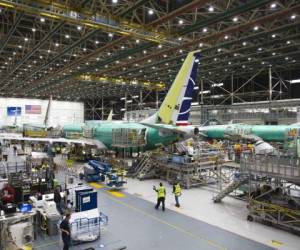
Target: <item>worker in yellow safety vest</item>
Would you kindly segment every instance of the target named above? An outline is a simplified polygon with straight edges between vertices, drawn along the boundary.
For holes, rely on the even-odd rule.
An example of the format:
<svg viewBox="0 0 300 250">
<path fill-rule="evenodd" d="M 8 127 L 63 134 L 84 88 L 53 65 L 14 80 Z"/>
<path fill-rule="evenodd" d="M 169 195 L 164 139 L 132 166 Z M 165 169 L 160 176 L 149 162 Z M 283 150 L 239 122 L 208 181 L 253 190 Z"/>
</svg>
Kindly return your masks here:
<svg viewBox="0 0 300 250">
<path fill-rule="evenodd" d="M 173 193 L 175 197 L 175 202 L 176 202 L 175 206 L 178 207 L 180 207 L 179 200 L 179 196 L 181 196 L 181 188 L 179 183 L 178 182 L 174 184 L 173 187 Z"/>
<path fill-rule="evenodd" d="M 155 210 L 156 208 L 157 210 L 162 202 L 162 210 L 165 211 L 165 204 L 166 190 L 162 183 L 160 183 L 158 188 L 157 189 L 154 185 L 153 190 L 157 192 L 157 203 L 155 207 Z"/>
</svg>

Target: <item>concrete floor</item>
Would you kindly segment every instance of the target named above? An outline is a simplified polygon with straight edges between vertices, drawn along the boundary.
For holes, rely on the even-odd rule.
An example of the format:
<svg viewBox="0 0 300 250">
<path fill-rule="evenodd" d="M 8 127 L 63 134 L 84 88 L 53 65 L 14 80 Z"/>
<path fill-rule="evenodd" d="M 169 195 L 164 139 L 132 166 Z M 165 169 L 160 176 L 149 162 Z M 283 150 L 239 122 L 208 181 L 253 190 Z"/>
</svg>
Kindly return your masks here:
<svg viewBox="0 0 300 250">
<path fill-rule="evenodd" d="M 162 250 L 170 249 L 175 250 L 187 249 L 192 250 L 227 249 L 238 250 L 243 249 L 247 250 L 274 249 L 270 247 L 208 224 L 177 212 L 168 209 L 164 212 L 154 209 L 154 204 L 123 191 L 124 197 L 117 197 L 108 192 L 107 188 L 98 189 L 99 195 L 99 204 L 101 211 L 109 216 L 109 224 L 102 232 L 102 237 L 99 241 L 89 244 L 83 244 L 71 248 L 74 249 L 85 249 L 92 246 L 96 249 L 108 249 L 106 250 L 120 249 L 125 246 L 129 249 L 136 250 L 142 249 L 147 250 L 153 249 Z M 35 245 L 36 249 L 50 250 L 61 249 L 61 245 L 59 237 L 46 238 L 39 238 Z"/>
<path fill-rule="evenodd" d="M 99 204 L 101 211 L 109 216 L 109 226 L 102 228 L 102 236 L 100 240 L 92 243 L 75 246 L 71 249 L 85 249 L 92 245 L 96 249 L 120 249 L 125 246 L 129 249 L 190 249 L 270 249 L 274 248 L 290 250 L 299 248 L 300 238 L 290 233 L 254 222 L 249 222 L 245 219 L 247 215 L 246 203 L 227 196 L 221 204 L 216 204 L 211 201 L 214 192 L 204 187 L 184 190 L 181 199 L 182 207 L 178 209 L 174 205 L 174 198 L 171 191 L 171 186 L 165 183 L 167 189 L 166 212 L 156 211 L 153 207 L 156 200 L 156 194 L 152 189 L 152 185 L 158 185 L 159 180 L 140 181 L 133 179 L 128 179 L 128 183 L 123 191 L 126 197 L 118 198 L 111 195 L 106 188 L 99 189 Z M 51 237 L 42 236 L 35 243 L 35 249 L 42 249 L 47 250 L 62 249 L 61 241 L 59 236 Z M 10 154 L 9 160 L 20 161 Z M 64 173 L 59 173 L 59 178 L 64 181 Z M 62 162 L 60 155 L 57 159 Z"/>
<path fill-rule="evenodd" d="M 212 198 L 215 193 L 208 187 L 195 188 L 187 190 L 183 190 L 182 196 L 180 198 L 181 208 L 176 208 L 174 198 L 172 194 L 172 187 L 166 182 L 162 181 L 166 187 L 167 191 L 167 197 L 166 204 L 169 209 L 209 224 L 261 243 L 278 249 L 291 250 L 299 249 L 300 237 L 286 231 L 267 226 L 257 222 L 250 222 L 246 220 L 248 214 L 246 206 L 246 202 L 229 197 L 224 198 L 221 203 L 213 203 Z M 157 186 L 160 180 L 149 180 L 141 181 L 134 179 L 129 179 L 125 191 L 131 194 L 151 202 L 155 202 L 156 194 L 152 189 L 153 185 Z"/>
</svg>

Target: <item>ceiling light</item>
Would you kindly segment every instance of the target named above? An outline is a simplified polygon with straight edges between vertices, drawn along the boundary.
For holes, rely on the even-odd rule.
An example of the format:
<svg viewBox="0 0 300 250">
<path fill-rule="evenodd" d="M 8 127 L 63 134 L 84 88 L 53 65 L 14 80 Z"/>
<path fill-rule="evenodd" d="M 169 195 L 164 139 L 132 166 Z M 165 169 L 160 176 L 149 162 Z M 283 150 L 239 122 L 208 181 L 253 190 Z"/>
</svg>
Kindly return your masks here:
<svg viewBox="0 0 300 250">
<path fill-rule="evenodd" d="M 285 43 L 289 44 L 292 42 L 288 41 Z"/>
<path fill-rule="evenodd" d="M 238 56 L 237 55 L 237 53 L 234 53 L 234 57 Z"/>
<path fill-rule="evenodd" d="M 130 56 L 128 56 L 128 59 L 132 59 L 132 57 Z"/>
<path fill-rule="evenodd" d="M 287 57 L 285 57 L 285 60 L 289 60 L 289 58 Z"/>
<path fill-rule="evenodd" d="M 247 42 L 243 42 L 242 45 L 245 46 L 247 45 Z"/>
<path fill-rule="evenodd" d="M 99 44 L 99 41 L 97 40 L 96 39 L 95 44 Z"/>
<path fill-rule="evenodd" d="M 149 15 L 153 15 L 154 13 L 155 12 L 151 9 L 149 9 L 148 12 Z"/>
<path fill-rule="evenodd" d="M 76 57 L 78 55 L 74 54 L 73 53 L 73 57 Z"/>
<path fill-rule="evenodd" d="M 242 65 L 242 68 L 246 68 L 246 66 L 244 65 Z"/>
<path fill-rule="evenodd" d="M 207 28 L 203 28 L 203 31 L 204 33 L 207 32 Z"/>
<path fill-rule="evenodd" d="M 13 52 L 13 55 L 16 55 L 16 52 Z"/>
<path fill-rule="evenodd" d="M 274 56 L 277 54 L 274 52 L 271 54 Z"/>
<path fill-rule="evenodd" d="M 26 36 L 24 39 L 27 43 L 28 39 Z"/>
<path fill-rule="evenodd" d="M 59 43 L 55 43 L 55 46 L 58 47 L 59 45 Z"/>
<path fill-rule="evenodd" d="M 217 58 L 214 58 L 214 61 L 217 61 Z"/>
<path fill-rule="evenodd" d="M 69 39 L 71 37 L 67 34 L 66 33 L 65 38 Z"/>
<path fill-rule="evenodd" d="M 142 52 L 145 54 L 148 52 L 145 50 Z"/>
<path fill-rule="evenodd" d="M 274 38 L 276 37 L 276 34 L 272 34 L 271 37 Z"/>
<path fill-rule="evenodd" d="M 216 51 L 221 52 L 223 50 L 220 48 Z"/>
<path fill-rule="evenodd" d="M 165 54 L 162 56 L 165 58 L 168 56 Z"/>
<path fill-rule="evenodd" d="M 213 12 L 214 11 L 214 7 L 212 6 L 210 6 L 208 10 L 210 11 L 208 12 Z"/>
<path fill-rule="evenodd" d="M 158 48 L 162 48 L 162 45 L 160 44 L 159 43 Z"/>
<path fill-rule="evenodd" d="M 86 51 L 88 49 L 84 48 L 83 47 L 83 51 Z"/>
<path fill-rule="evenodd" d="M 66 58 L 65 60 L 64 58 L 64 62 L 67 62 Z"/>
<path fill-rule="evenodd" d="M 117 4 L 118 2 L 118 0 L 112 0 L 113 5 L 114 4 Z"/>
<path fill-rule="evenodd" d="M 256 31 L 259 29 L 258 25 L 257 27 L 256 25 L 253 29 Z"/>
<path fill-rule="evenodd" d="M 266 63 L 263 61 L 260 63 L 264 65 Z"/>
<path fill-rule="evenodd" d="M 121 49 L 125 49 L 125 47 L 123 46 L 121 46 Z"/>
<path fill-rule="evenodd" d="M 137 38 L 136 43 L 139 43 L 141 41 L 138 39 Z"/>
<path fill-rule="evenodd" d="M 276 3 L 272 3 L 270 6 L 270 8 L 274 9 L 275 7 L 276 9 Z"/>
<path fill-rule="evenodd" d="M 52 51 L 49 49 L 46 51 L 49 53 Z"/>
<path fill-rule="evenodd" d="M 40 59 L 44 58 L 42 57 L 44 56 L 39 56 Z"/>
<path fill-rule="evenodd" d="M 99 61 L 100 60 L 99 56 L 97 59 L 96 57 L 96 61 Z"/>
<path fill-rule="evenodd" d="M 224 39 L 227 40 L 229 38 L 228 35 L 225 35 Z"/>
<path fill-rule="evenodd" d="M 183 53 L 183 50 L 180 49 L 179 52 L 182 53 Z"/>
<path fill-rule="evenodd" d="M 233 22 L 237 22 L 238 20 L 237 16 L 236 18 L 235 16 L 233 19 Z"/>
<path fill-rule="evenodd" d="M 148 62 L 151 63 L 151 59 L 148 59 Z"/>
<path fill-rule="evenodd" d="M 120 63 L 118 60 L 116 62 L 117 64 Z"/>
<path fill-rule="evenodd" d="M 45 22 L 45 18 L 41 17 L 43 18 L 40 18 L 41 23 L 42 22 Z"/>
<path fill-rule="evenodd" d="M 203 43 L 199 43 L 199 47 L 202 47 L 203 45 Z"/>
<path fill-rule="evenodd" d="M 9 60 L 12 60 L 11 56 L 10 58 L 9 56 Z"/>
<path fill-rule="evenodd" d="M 178 40 L 181 41 L 182 39 L 182 37 L 179 37 Z"/>
<path fill-rule="evenodd" d="M 77 26 L 77 30 L 82 30 L 82 27 L 81 26 Z"/>
<path fill-rule="evenodd" d="M 184 22 L 181 18 L 178 22 L 179 25 L 182 25 Z"/>
<path fill-rule="evenodd" d="M 261 51 L 262 49 L 263 48 L 258 48 L 258 51 Z"/>
<path fill-rule="evenodd" d="M 113 37 L 113 34 L 111 33 L 108 34 L 109 37 Z"/>
<path fill-rule="evenodd" d="M 109 52 L 106 54 L 109 56 L 112 54 Z"/>
<path fill-rule="evenodd" d="M 292 20 L 296 18 L 296 15 L 292 15 L 291 18 Z"/>
<path fill-rule="evenodd" d="M 228 62 L 229 65 L 231 65 L 231 62 Z"/>
<path fill-rule="evenodd" d="M 251 57 L 250 58 L 249 56 L 248 61 L 251 61 Z"/>
<path fill-rule="evenodd" d="M 36 29 L 34 28 L 32 28 L 32 32 L 36 32 Z"/>
</svg>

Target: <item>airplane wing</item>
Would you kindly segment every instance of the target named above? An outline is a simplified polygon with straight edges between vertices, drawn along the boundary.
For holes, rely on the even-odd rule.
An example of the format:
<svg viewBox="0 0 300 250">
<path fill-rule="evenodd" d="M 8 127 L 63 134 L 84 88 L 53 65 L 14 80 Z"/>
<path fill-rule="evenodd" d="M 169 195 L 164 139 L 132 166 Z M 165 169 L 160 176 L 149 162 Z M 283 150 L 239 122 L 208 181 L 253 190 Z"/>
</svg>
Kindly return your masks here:
<svg viewBox="0 0 300 250">
<path fill-rule="evenodd" d="M 5 140 L 13 140 L 22 141 L 43 142 L 56 143 L 54 142 L 70 144 L 72 143 L 76 144 L 89 145 L 93 145 L 99 148 L 100 149 L 106 149 L 106 146 L 100 141 L 93 139 L 86 138 L 78 139 L 57 138 L 51 138 L 45 137 L 47 138 L 43 138 L 37 137 L 39 138 L 27 137 L 23 137 L 22 134 L 12 133 L 0 133 L 0 139 Z"/>
<path fill-rule="evenodd" d="M 190 138 L 193 136 L 199 136 L 207 137 L 205 133 L 200 132 L 198 128 L 193 126 L 177 126 L 179 127 L 173 126 L 169 126 L 162 124 L 155 124 L 141 123 L 142 125 L 154 128 L 159 130 L 165 133 L 173 133 L 183 138 Z"/>
</svg>

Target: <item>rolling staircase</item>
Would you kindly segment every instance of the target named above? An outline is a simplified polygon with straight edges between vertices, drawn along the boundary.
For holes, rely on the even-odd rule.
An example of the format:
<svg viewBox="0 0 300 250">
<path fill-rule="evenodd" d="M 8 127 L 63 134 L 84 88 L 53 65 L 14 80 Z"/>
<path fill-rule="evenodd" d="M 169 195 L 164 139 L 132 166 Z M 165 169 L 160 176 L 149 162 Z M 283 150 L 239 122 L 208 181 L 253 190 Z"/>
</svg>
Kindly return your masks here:
<svg viewBox="0 0 300 250">
<path fill-rule="evenodd" d="M 221 200 L 235 190 L 242 185 L 246 181 L 245 178 L 238 178 L 240 179 L 233 180 L 227 187 L 220 191 L 217 195 L 213 197 L 213 201 L 216 203 L 221 202 Z"/>
</svg>

